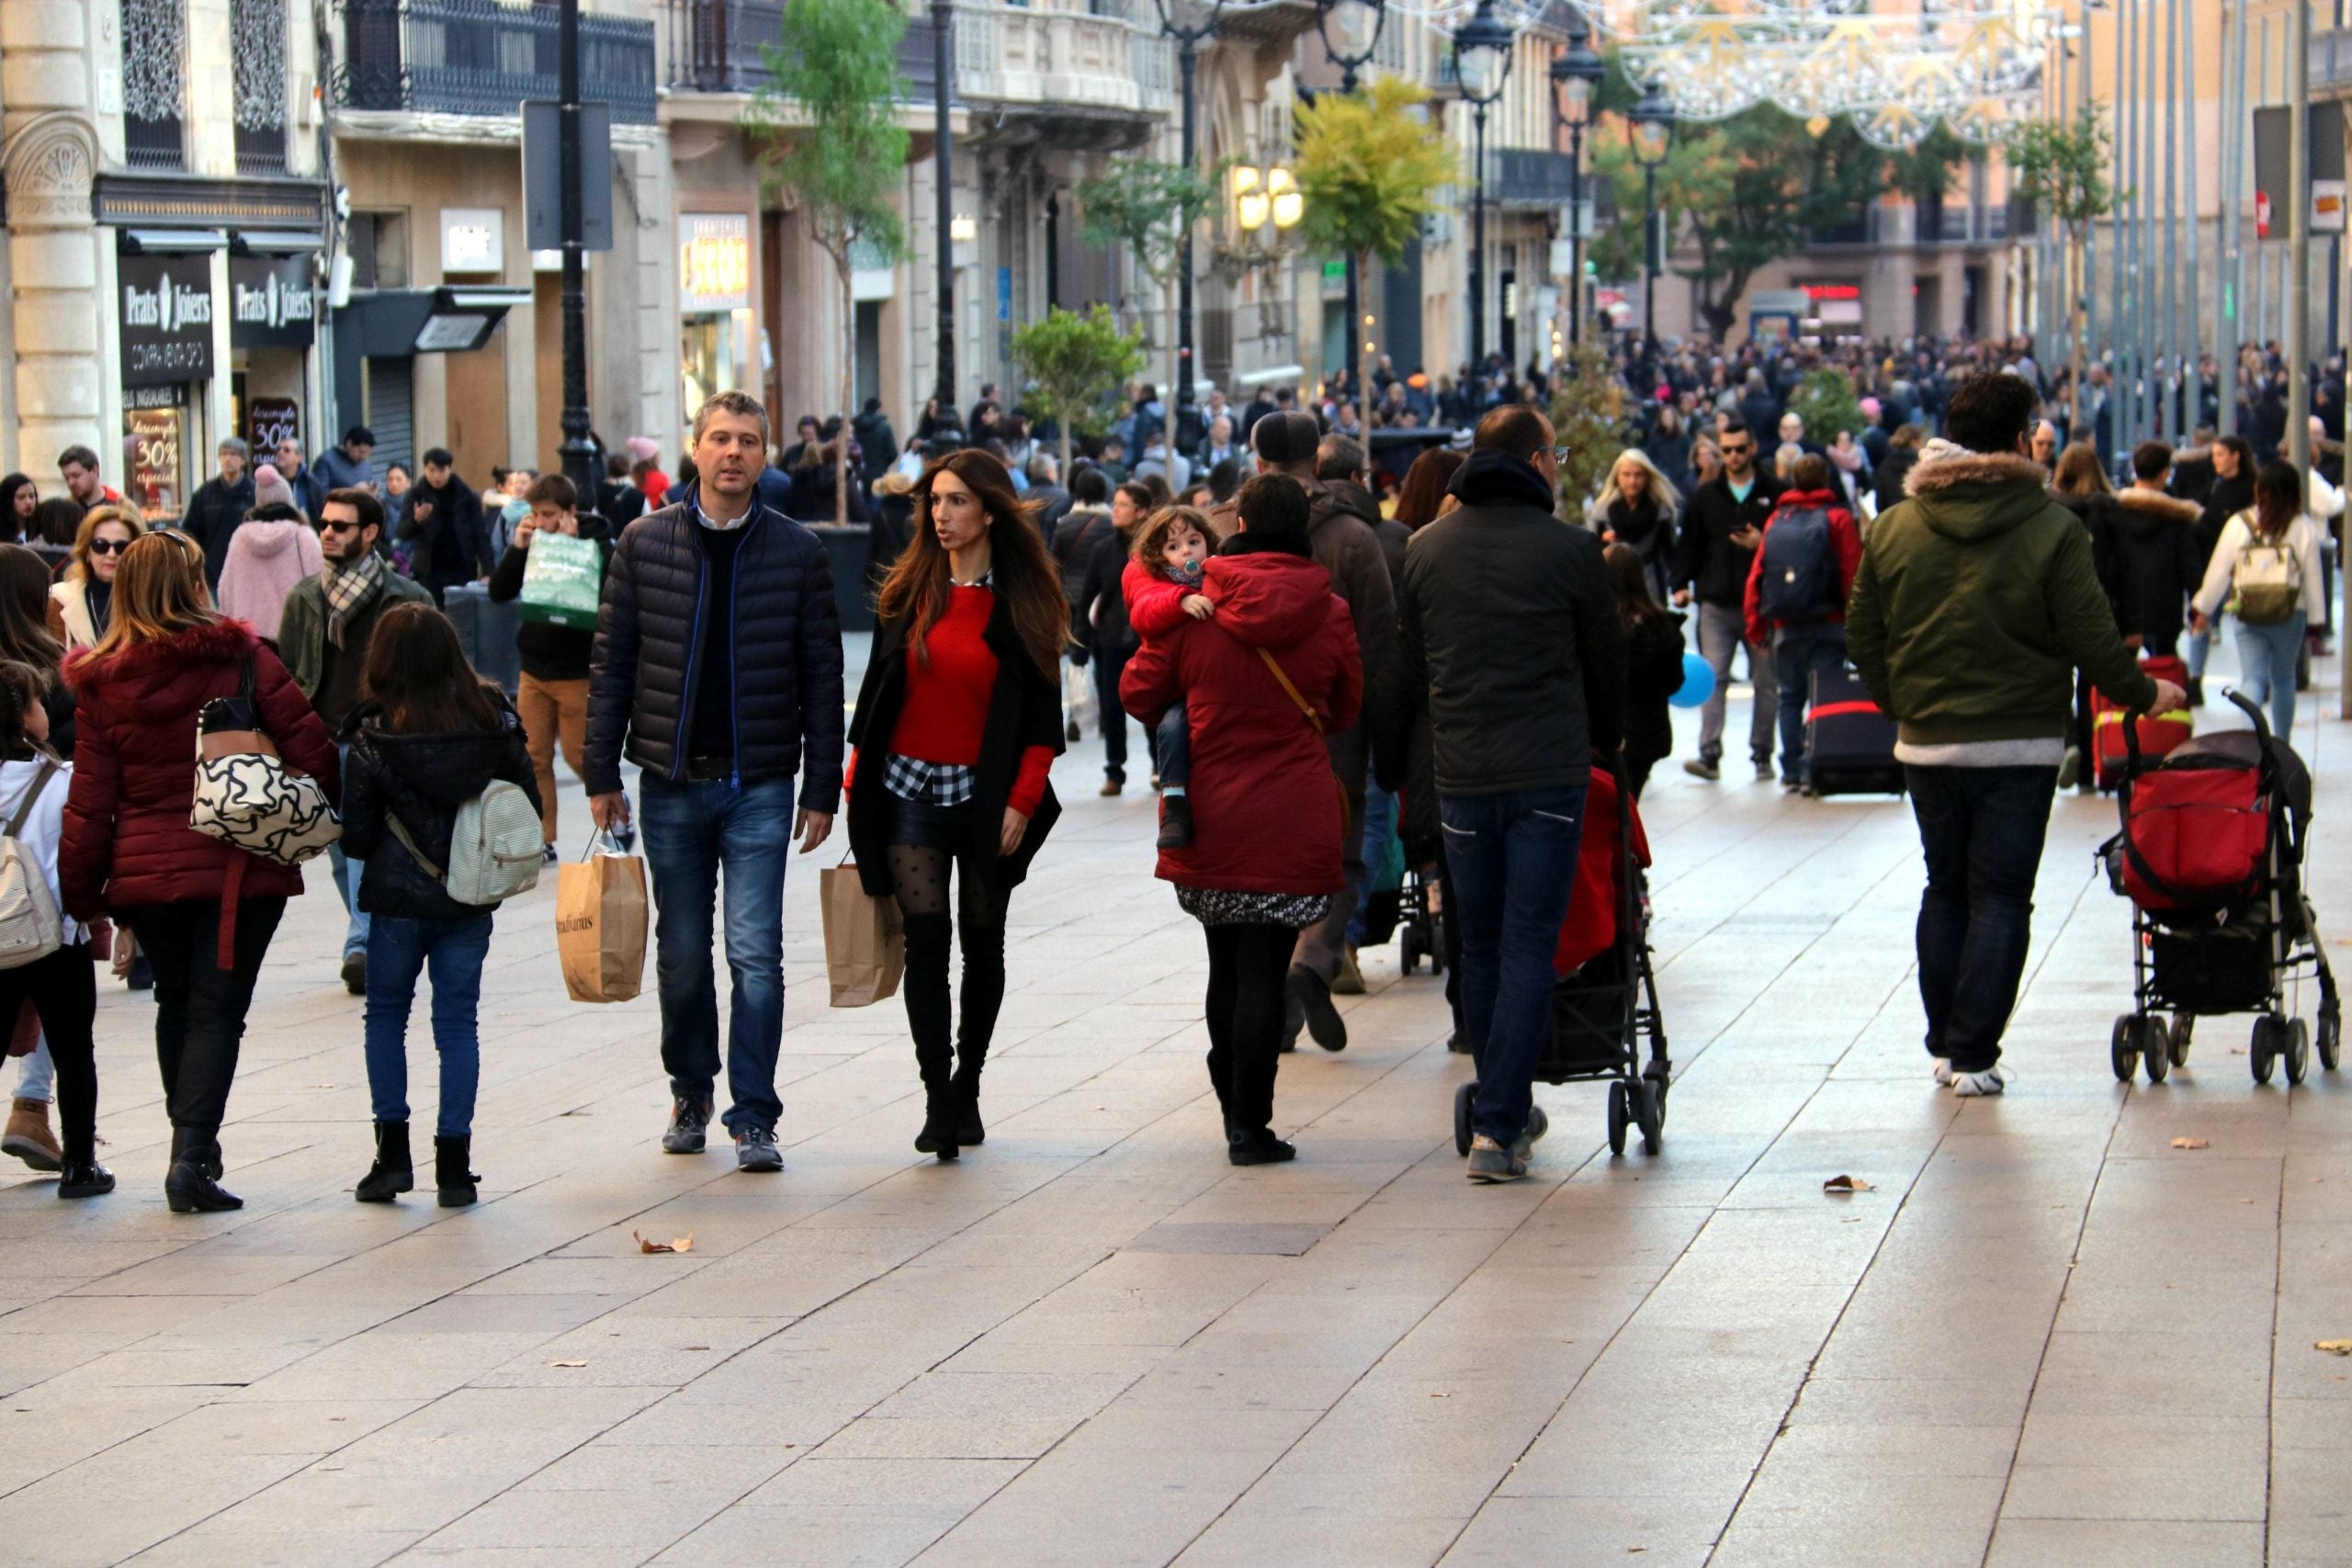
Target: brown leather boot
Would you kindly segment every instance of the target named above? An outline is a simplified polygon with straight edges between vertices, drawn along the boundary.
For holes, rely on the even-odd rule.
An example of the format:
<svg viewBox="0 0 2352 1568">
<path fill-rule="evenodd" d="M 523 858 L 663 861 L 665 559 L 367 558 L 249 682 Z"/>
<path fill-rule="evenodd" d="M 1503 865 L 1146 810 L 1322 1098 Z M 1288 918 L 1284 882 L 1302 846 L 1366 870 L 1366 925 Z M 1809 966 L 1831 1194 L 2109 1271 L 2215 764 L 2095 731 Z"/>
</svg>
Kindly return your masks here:
<svg viewBox="0 0 2352 1568">
<path fill-rule="evenodd" d="M 14 1100 L 4 1134 L 0 1133 L 0 1151 L 18 1158 L 36 1171 L 54 1172 L 60 1169 L 63 1150 L 51 1131 L 48 1101 L 18 1098 Z"/>
</svg>

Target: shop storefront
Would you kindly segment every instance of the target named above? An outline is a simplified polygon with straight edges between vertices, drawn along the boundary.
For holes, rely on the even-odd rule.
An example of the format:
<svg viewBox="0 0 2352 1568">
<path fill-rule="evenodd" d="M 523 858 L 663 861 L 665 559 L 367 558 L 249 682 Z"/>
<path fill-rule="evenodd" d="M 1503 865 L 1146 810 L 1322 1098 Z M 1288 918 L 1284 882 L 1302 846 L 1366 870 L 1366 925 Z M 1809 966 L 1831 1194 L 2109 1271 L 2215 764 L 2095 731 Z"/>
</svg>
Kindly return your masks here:
<svg viewBox="0 0 2352 1568">
<path fill-rule="evenodd" d="M 150 520 L 175 520 L 184 513 L 192 490 L 203 476 L 192 468 L 203 443 L 203 410 L 215 368 L 212 256 L 202 250 L 160 254 L 125 254 L 118 261 L 126 496 Z"/>
<path fill-rule="evenodd" d="M 764 379 L 754 355 L 755 325 L 749 295 L 752 269 L 750 218 L 744 213 L 684 213 L 680 215 L 681 422 L 690 424 L 694 412 L 714 393 L 731 389 L 757 389 Z"/>
<path fill-rule="evenodd" d="M 313 288 L 311 254 L 297 248 L 288 254 L 233 254 L 228 259 L 232 426 L 259 453 L 272 452 L 279 441 L 291 436 L 308 452 L 327 445 L 328 435 L 307 428 L 302 416 L 309 356 L 316 333 L 317 298 Z"/>
</svg>

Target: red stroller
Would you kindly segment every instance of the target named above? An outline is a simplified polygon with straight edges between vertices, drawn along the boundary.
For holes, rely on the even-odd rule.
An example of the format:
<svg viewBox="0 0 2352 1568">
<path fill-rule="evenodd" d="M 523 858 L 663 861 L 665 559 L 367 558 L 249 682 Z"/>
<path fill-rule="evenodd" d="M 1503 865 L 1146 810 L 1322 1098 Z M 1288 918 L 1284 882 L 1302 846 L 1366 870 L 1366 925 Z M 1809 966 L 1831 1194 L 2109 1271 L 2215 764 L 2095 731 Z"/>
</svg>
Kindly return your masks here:
<svg viewBox="0 0 2352 1568">
<path fill-rule="evenodd" d="M 2259 706 L 2233 691 L 2227 698 L 2252 718 L 2254 729 L 2201 735 L 2150 763 L 2139 754 L 2136 726 L 2121 726 L 2131 750 L 2119 788 L 2122 830 L 2099 849 L 2114 889 L 2133 903 L 2135 1009 L 2114 1021 L 2110 1061 L 2118 1079 L 2129 1082 L 2138 1063 L 2153 1083 L 2187 1060 L 2197 1015 L 2254 1012 L 2249 1061 L 2255 1082 L 2266 1085 L 2280 1062 L 2290 1085 L 2304 1081 L 2314 1032 L 2285 1006 L 2284 981 L 2309 971 L 2318 988 L 2316 1042 L 2323 1069 L 2338 1067 L 2341 1003 L 2301 874 L 2312 799 L 2309 772 L 2289 744 L 2270 734 Z"/>
<path fill-rule="evenodd" d="M 1555 1017 L 1551 1047 L 1534 1074 L 1543 1082 L 1608 1081 L 1607 1128 L 1612 1155 L 1624 1154 L 1629 1126 L 1639 1127 L 1645 1154 L 1656 1156 L 1661 1149 L 1671 1066 L 1646 936 L 1649 910 L 1643 872 L 1652 859 L 1639 812 L 1617 763 L 1592 771 L 1576 878 L 1555 956 Z M 1456 1152 L 1466 1156 L 1472 1141 L 1471 1113 L 1478 1085 L 1475 1078 L 1458 1087 L 1453 1108 Z"/>
</svg>

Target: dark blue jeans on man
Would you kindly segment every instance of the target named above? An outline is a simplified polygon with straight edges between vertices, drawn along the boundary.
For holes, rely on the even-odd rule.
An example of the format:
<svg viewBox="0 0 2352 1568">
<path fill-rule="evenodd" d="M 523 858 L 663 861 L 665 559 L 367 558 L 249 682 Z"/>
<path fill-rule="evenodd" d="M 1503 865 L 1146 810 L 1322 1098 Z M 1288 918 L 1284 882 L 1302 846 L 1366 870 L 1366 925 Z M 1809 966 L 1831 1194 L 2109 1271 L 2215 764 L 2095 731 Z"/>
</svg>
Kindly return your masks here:
<svg viewBox="0 0 2352 1568">
<path fill-rule="evenodd" d="M 1999 1060 L 2002 1032 L 2014 1008 L 2029 949 L 2032 895 L 2056 784 L 2055 766 L 1945 767 L 1909 765 L 1905 773 L 1924 850 L 1927 880 L 1917 927 L 1919 987 L 1927 1021 L 1926 1045 L 1930 1056 L 1948 1058 L 1955 1073 L 1986 1071 Z"/>
<path fill-rule="evenodd" d="M 365 1056 L 375 1121 L 406 1122 L 410 1118 L 406 1038 L 419 976 L 429 974 L 432 991 L 431 1025 L 440 1066 L 436 1136 L 469 1136 L 479 1082 L 479 1002 L 482 972 L 494 922 L 488 911 L 458 919 L 424 919 L 386 916 L 375 919 L 370 934 L 365 1011 Z"/>
<path fill-rule="evenodd" d="M 1840 674 L 1846 665 L 1846 635 L 1840 622 L 1783 626 L 1772 633 L 1772 660 L 1778 689 L 1778 716 L 1781 742 L 1780 768 L 1782 780 L 1800 784 L 1807 781 L 1805 714 L 1814 673 Z"/>
<path fill-rule="evenodd" d="M 722 1119 L 730 1134 L 753 1127 L 774 1133 L 782 1111 L 775 1081 L 784 1021 L 781 902 L 793 824 L 794 787 L 790 777 L 737 785 L 729 780 L 673 782 L 647 771 L 640 778 L 640 816 L 655 913 L 656 976 L 662 1016 L 662 1056 L 675 1097 L 695 1102 L 709 1100 L 720 1065 L 718 1005 L 712 962 L 714 926 L 722 869 L 725 887 L 724 943 L 731 981 L 726 1066 L 732 1103 Z"/>
<path fill-rule="evenodd" d="M 1580 785 L 1478 795 L 1441 796 L 1440 814 L 1453 902 L 1449 915 L 1459 924 L 1463 1026 L 1476 1062 L 1479 1087 L 1472 1111 L 1472 1130 L 1508 1147 L 1521 1136 L 1529 1119 L 1533 1072 L 1547 1048 L 1553 1027 L 1554 960 L 1570 897 L 1580 844 L 1587 788 Z"/>
</svg>

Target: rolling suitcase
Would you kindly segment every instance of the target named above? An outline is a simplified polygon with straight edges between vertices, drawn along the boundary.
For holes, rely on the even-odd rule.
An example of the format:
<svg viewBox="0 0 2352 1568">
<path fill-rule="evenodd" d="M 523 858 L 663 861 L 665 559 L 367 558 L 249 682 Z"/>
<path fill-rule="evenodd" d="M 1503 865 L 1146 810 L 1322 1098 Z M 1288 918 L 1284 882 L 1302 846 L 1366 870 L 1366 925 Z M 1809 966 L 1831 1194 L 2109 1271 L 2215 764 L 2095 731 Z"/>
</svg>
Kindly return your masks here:
<svg viewBox="0 0 2352 1568">
<path fill-rule="evenodd" d="M 2115 788 L 2127 763 L 2126 714 L 2094 688 L 2091 697 L 2096 782 L 2100 790 Z M 2193 728 L 2191 713 L 2185 708 L 2143 716 L 2133 722 L 2143 762 L 2154 762 L 2189 739 Z M 2188 680 L 2186 663 L 2175 657 L 2158 656 L 2143 659 L 2140 668 L 2153 679 L 2167 681 L 2185 689 Z"/>
<path fill-rule="evenodd" d="M 1905 788 L 1905 773 L 1894 753 L 1898 732 L 1894 721 L 1882 713 L 1858 674 L 1849 670 L 1831 674 L 1815 671 L 1811 682 L 1807 717 L 1807 780 L 1818 795 L 1879 793 L 1901 795 Z"/>
</svg>

